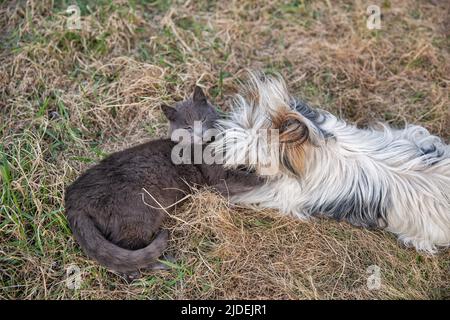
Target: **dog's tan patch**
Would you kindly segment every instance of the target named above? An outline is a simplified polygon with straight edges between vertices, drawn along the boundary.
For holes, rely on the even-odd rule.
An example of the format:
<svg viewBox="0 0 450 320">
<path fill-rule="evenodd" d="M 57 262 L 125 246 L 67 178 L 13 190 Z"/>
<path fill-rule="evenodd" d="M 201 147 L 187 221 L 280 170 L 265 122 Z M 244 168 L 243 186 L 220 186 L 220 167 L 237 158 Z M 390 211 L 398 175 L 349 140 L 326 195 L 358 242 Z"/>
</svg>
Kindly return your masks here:
<svg viewBox="0 0 450 320">
<path fill-rule="evenodd" d="M 292 144 L 288 145 L 284 144 L 282 145 L 282 149 L 280 153 L 281 163 L 284 170 L 296 175 L 300 175 L 304 173 L 305 167 L 305 161 L 308 150 L 311 146 L 309 142 L 305 140 L 305 142 L 297 144 Z"/>
<path fill-rule="evenodd" d="M 274 115 L 272 122 L 272 128 L 279 130 L 280 156 L 281 163 L 284 169 L 296 175 L 304 173 L 305 159 L 307 149 L 311 147 L 308 141 L 309 135 L 309 131 L 302 116 L 294 111 L 281 108 L 278 110 L 284 110 Z"/>
</svg>

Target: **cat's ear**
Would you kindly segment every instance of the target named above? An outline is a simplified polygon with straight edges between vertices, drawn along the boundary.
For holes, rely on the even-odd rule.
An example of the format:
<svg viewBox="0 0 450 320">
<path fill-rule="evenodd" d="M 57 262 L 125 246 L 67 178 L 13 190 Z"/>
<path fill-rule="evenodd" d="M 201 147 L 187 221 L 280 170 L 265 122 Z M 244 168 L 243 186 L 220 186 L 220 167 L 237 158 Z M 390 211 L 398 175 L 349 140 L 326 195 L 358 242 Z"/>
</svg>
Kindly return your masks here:
<svg viewBox="0 0 450 320">
<path fill-rule="evenodd" d="M 170 106 L 166 105 L 161 105 L 161 108 L 164 114 L 168 120 L 172 121 L 176 119 L 176 115 L 177 111 L 176 109 Z"/>
<path fill-rule="evenodd" d="M 193 97 L 193 102 L 199 104 L 206 104 L 207 102 L 207 98 L 202 89 L 202 88 L 196 85 L 194 90 Z"/>
</svg>

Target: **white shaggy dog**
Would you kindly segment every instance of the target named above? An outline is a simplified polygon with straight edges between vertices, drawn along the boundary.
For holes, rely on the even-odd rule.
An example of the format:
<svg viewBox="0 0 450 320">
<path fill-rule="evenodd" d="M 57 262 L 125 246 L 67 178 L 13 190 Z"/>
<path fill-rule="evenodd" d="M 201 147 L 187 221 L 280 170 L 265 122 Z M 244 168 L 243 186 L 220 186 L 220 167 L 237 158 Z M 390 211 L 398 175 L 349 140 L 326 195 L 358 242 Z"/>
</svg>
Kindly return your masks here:
<svg viewBox="0 0 450 320">
<path fill-rule="evenodd" d="M 244 88 L 246 94 L 237 96 L 230 116 L 219 123 L 220 134 L 213 146 L 218 154 L 222 154 L 225 166 L 232 168 L 244 165 L 262 175 L 270 171 L 266 183 L 249 192 L 233 197 L 232 202 L 278 209 L 283 213 L 304 219 L 314 216 L 326 216 L 346 221 L 356 226 L 385 228 L 394 233 L 406 244 L 412 245 L 418 250 L 434 253 L 439 246 L 450 246 L 450 146 L 444 144 L 439 137 L 430 135 L 427 130 L 419 126 L 408 126 L 403 130 L 393 129 L 381 124 L 376 128 L 360 129 L 337 118 L 328 112 L 312 108 L 290 96 L 282 79 L 252 75 L 249 85 Z M 271 169 L 267 169 L 267 164 L 272 165 Z"/>
</svg>

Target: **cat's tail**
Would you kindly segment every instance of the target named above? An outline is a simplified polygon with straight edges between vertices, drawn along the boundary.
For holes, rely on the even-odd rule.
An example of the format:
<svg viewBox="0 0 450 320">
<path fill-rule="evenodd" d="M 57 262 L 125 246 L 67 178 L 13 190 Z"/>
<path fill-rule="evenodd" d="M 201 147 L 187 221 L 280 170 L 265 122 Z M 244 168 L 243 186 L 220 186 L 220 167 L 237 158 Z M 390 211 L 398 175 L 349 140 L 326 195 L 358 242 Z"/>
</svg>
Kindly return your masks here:
<svg viewBox="0 0 450 320">
<path fill-rule="evenodd" d="M 160 231 L 152 242 L 147 246 L 141 249 L 135 250 L 130 250 L 122 248 L 107 240 L 103 234 L 97 228 L 91 218 L 83 212 L 77 212 L 77 214 L 68 214 L 69 224 L 75 238 L 88 256 L 96 260 L 101 264 L 111 269 L 119 272 L 128 273 L 133 272 L 150 267 L 166 248 L 168 239 L 168 231 L 164 230 Z"/>
</svg>

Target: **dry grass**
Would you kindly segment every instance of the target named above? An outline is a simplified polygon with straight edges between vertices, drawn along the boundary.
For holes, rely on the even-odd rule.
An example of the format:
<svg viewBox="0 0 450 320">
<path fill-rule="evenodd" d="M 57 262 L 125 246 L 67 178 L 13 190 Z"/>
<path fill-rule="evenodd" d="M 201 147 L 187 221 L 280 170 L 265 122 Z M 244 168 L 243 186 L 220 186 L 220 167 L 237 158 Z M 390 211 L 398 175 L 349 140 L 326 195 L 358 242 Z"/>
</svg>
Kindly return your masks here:
<svg viewBox="0 0 450 320">
<path fill-rule="evenodd" d="M 241 1 L 229 2 L 191 1 L 184 3 L 166 0 L 99 1 L 89 7 L 86 0 L 77 0 L 82 10 L 83 30 L 67 31 L 64 11 L 70 1 L 24 1 L 0 1 L 0 179 L 2 187 L 0 214 L 0 298 L 86 298 L 169 298 L 285 298 L 290 299 L 347 298 L 449 298 L 450 276 L 450 255 L 448 251 L 434 257 L 421 256 L 413 250 L 398 245 L 394 237 L 381 231 L 364 230 L 331 221 L 300 222 L 268 212 L 229 207 L 224 200 L 206 191 L 197 193 L 168 223 L 172 231 L 171 251 L 178 259 L 171 272 L 154 273 L 130 284 L 86 258 L 75 243 L 67 226 L 62 199 L 65 187 L 82 171 L 109 153 L 166 134 L 166 125 L 159 110 L 160 105 L 184 98 L 196 82 L 205 87 L 216 105 L 224 109 L 247 68 L 281 72 L 293 93 L 361 125 L 381 119 L 398 126 L 408 122 L 421 124 L 448 141 L 450 137 L 449 87 L 449 7 L 447 1 L 376 1 L 383 13 L 382 30 L 370 31 L 365 27 L 367 3 L 360 1 Z M 76 264 L 83 270 L 81 290 L 71 290 L 65 286 L 65 270 L 69 264 Z M 380 290 L 368 290 L 366 268 L 378 264 L 383 275 Z"/>
</svg>

